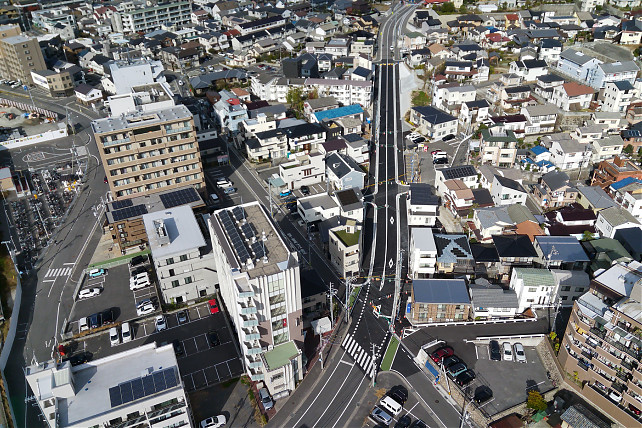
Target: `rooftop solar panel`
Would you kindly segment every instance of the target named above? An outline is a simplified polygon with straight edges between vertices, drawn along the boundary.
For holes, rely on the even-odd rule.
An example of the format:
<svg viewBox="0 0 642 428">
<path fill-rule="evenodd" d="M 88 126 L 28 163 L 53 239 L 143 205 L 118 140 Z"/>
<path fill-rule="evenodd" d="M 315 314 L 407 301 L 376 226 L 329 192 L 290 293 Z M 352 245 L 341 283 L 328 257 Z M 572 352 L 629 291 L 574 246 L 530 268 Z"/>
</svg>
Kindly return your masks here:
<svg viewBox="0 0 642 428">
<path fill-rule="evenodd" d="M 194 188 L 185 188 L 187 189 L 182 189 L 171 192 L 166 193 L 159 195 L 159 197 L 165 208 L 170 208 L 181 205 L 187 204 L 198 201 L 200 198 L 197 192 Z"/>
<path fill-rule="evenodd" d="M 116 210 L 131 206 L 133 205 L 133 201 L 129 199 L 125 200 L 112 202 L 111 207 L 112 205 L 112 210 Z"/>
<path fill-rule="evenodd" d="M 174 387 L 178 385 L 178 381 L 175 366 L 161 371 L 157 371 L 141 378 L 136 378 L 113 387 L 109 388 L 111 407 L 116 407 L 130 402 Z"/>
<path fill-rule="evenodd" d="M 142 204 L 134 206 L 126 207 L 112 212 L 112 216 L 114 221 L 118 221 L 139 216 L 148 213 L 146 206 Z"/>
<path fill-rule="evenodd" d="M 233 208 L 232 213 L 233 211 L 234 217 L 235 217 L 237 221 L 239 221 L 246 218 L 245 210 L 241 207 L 240 207 L 236 206 L 238 207 Z"/>
</svg>

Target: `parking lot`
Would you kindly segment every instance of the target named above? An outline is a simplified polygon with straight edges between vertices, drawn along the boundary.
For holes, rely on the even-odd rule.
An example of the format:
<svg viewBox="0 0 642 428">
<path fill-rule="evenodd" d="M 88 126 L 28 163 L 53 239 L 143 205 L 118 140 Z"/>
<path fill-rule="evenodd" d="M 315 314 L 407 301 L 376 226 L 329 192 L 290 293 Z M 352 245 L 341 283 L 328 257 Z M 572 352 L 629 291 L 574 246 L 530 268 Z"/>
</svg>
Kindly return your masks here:
<svg viewBox="0 0 642 428">
<path fill-rule="evenodd" d="M 85 274 L 80 290 L 97 287 L 103 289 L 99 296 L 76 301 L 70 316 L 69 328 L 74 335 L 79 333 L 78 321 L 83 317 L 112 308 L 116 322 L 123 322 L 139 318 L 135 306 L 140 302 L 149 298 L 155 305 L 158 313 L 160 309 L 160 302 L 158 297 L 156 284 L 148 262 L 135 268 L 146 267 L 152 285 L 134 291 L 130 290 L 129 284 L 132 268 L 127 264 L 116 266 L 106 269 L 103 275 L 93 278 Z"/>
<path fill-rule="evenodd" d="M 154 315 L 139 321 L 130 322 L 133 338 L 131 342 L 111 346 L 108 331 L 104 331 L 86 338 L 81 338 L 66 344 L 71 353 L 90 352 L 93 359 L 101 358 L 155 341 L 159 346 L 179 341 L 182 352 L 177 357 L 180 373 L 187 391 L 191 391 L 215 384 L 237 377 L 244 372 L 233 334 L 229 327 L 222 310 L 215 314 L 210 313 L 207 302 L 188 308 L 187 322 L 179 323 L 178 314 L 182 311 L 177 311 L 164 315 L 167 328 L 161 331 L 156 331 Z M 211 333 L 216 333 L 220 344 L 213 346 L 206 336 Z M 122 320 L 118 318 L 117 323 Z"/>
</svg>

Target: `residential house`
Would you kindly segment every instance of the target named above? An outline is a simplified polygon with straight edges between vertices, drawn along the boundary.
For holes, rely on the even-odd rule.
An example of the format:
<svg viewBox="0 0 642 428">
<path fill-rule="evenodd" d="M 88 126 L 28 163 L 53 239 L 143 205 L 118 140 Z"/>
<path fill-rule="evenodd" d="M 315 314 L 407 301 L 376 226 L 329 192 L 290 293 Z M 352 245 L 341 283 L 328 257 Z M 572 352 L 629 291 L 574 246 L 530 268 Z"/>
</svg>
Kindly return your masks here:
<svg viewBox="0 0 642 428">
<path fill-rule="evenodd" d="M 519 305 L 518 312 L 521 313 L 530 308 L 536 309 L 545 307 L 556 304 L 557 298 L 557 292 L 555 279 L 551 271 L 547 269 L 520 267 L 515 267 L 512 272 L 510 279 L 510 288 L 516 292 Z"/>
<path fill-rule="evenodd" d="M 509 72 L 520 76 L 526 82 L 532 82 L 536 81 L 538 77 L 548 74 L 548 65 L 546 61 L 542 59 L 525 59 L 511 62 L 509 68 Z"/>
<path fill-rule="evenodd" d="M 535 94 L 539 95 L 546 100 L 550 102 L 553 97 L 553 91 L 555 87 L 561 85 L 565 83 L 565 79 L 561 77 L 554 74 L 546 74 L 538 78 L 534 90 Z"/>
<path fill-rule="evenodd" d="M 610 81 L 606 83 L 602 93 L 602 105 L 601 107 L 602 111 L 615 112 L 624 113 L 627 109 L 633 98 L 634 88 L 632 84 L 629 81 L 624 80 L 620 81 Z"/>
<path fill-rule="evenodd" d="M 454 135 L 457 133 L 458 119 L 444 111 L 431 106 L 412 107 L 410 114 L 410 121 L 416 125 L 421 133 L 433 139 L 440 139 L 448 135 Z"/>
<path fill-rule="evenodd" d="M 539 42 L 538 49 L 538 60 L 544 60 L 550 66 L 554 66 L 559 61 L 560 55 L 562 51 L 563 45 L 560 40 L 552 39 L 543 39 Z"/>
<path fill-rule="evenodd" d="M 616 207 L 612 207 L 599 211 L 597 215 L 597 220 L 595 224 L 596 231 L 600 234 L 601 237 L 613 238 L 613 237 L 618 229 L 622 229 L 634 227 L 642 227 L 640 221 L 624 208 L 618 206 Z"/>
<path fill-rule="evenodd" d="M 436 169 L 435 180 L 435 186 L 438 194 L 443 194 L 446 190 L 445 181 L 455 179 L 459 179 L 469 188 L 477 187 L 479 180 L 477 169 L 470 165 L 464 165 L 460 166 Z"/>
<path fill-rule="evenodd" d="M 614 235 L 614 239 L 620 242 L 627 252 L 631 255 L 633 259 L 638 261 L 642 261 L 642 229 L 638 227 L 632 227 L 630 228 L 618 229 Z"/>
<path fill-rule="evenodd" d="M 461 279 L 417 279 L 412 282 L 411 294 L 409 303 L 410 311 L 406 317 L 411 324 L 416 325 L 438 322 L 467 321 L 471 316 L 471 304 L 465 280 Z"/>
<path fill-rule="evenodd" d="M 410 230 L 410 259 L 409 274 L 412 279 L 429 278 L 436 273 L 437 259 L 438 253 L 434 238 L 432 229 L 428 227 L 412 227 Z"/>
<path fill-rule="evenodd" d="M 601 63 L 597 65 L 594 72 L 587 81 L 590 86 L 597 90 L 604 88 L 607 82 L 628 81 L 631 85 L 635 82 L 639 68 L 634 61 L 617 62 L 609 63 Z"/>
<path fill-rule="evenodd" d="M 460 216 L 464 217 L 467 216 L 474 203 L 474 196 L 472 191 L 461 179 L 451 179 L 444 182 L 445 189 L 442 195 L 443 206 L 451 211 L 454 216 Z"/>
<path fill-rule="evenodd" d="M 579 241 L 574 236 L 536 236 L 534 243 L 534 247 L 538 254 L 538 258 L 537 263 L 542 267 L 547 268 L 555 268 L 567 270 L 578 270 L 583 271 L 587 268 L 590 261 L 585 251 Z"/>
<path fill-rule="evenodd" d="M 564 111 L 568 112 L 576 110 L 588 109 L 594 96 L 594 91 L 591 87 L 573 82 L 568 82 L 553 88 L 552 97 L 550 102 L 556 105 Z"/>
<path fill-rule="evenodd" d="M 594 164 L 609 159 L 613 159 L 617 156 L 620 156 L 624 147 L 624 141 L 620 135 L 609 135 L 592 141 L 592 157 L 591 162 Z"/>
<path fill-rule="evenodd" d="M 330 261 L 333 266 L 342 277 L 347 278 L 358 275 L 359 271 L 360 253 L 361 226 L 358 226 L 354 220 L 348 220 L 346 224 L 329 229 L 329 255 Z"/>
<path fill-rule="evenodd" d="M 471 297 L 472 315 L 475 320 L 509 319 L 516 317 L 519 306 L 517 295 L 514 289 L 504 289 L 499 285 L 489 283 L 485 278 L 477 278 L 474 284 L 470 284 L 469 289 Z"/>
<path fill-rule="evenodd" d="M 517 138 L 514 132 L 510 130 L 506 130 L 502 127 L 493 127 L 481 130 L 480 146 L 481 162 L 485 164 L 488 163 L 495 166 L 511 168 L 515 162 L 517 150 Z"/>
<path fill-rule="evenodd" d="M 475 238 L 479 241 L 482 242 L 491 240 L 493 235 L 500 235 L 507 231 L 514 230 L 515 224 L 505 206 L 496 207 L 478 208 L 474 210 L 473 219 L 473 225 L 469 225 L 475 234 Z"/>
<path fill-rule="evenodd" d="M 481 99 L 462 103 L 459 112 L 459 121 L 462 128 L 468 132 L 469 132 L 479 123 L 485 122 L 489 117 L 490 103 L 485 99 Z"/>
<path fill-rule="evenodd" d="M 250 161 L 257 162 L 268 160 L 279 159 L 285 157 L 287 153 L 288 145 L 287 134 L 281 129 L 271 129 L 265 131 L 257 132 L 250 138 L 245 141 L 246 155 Z"/>
<path fill-rule="evenodd" d="M 554 278 L 557 291 L 557 299 L 556 304 L 558 304 L 562 307 L 569 307 L 573 305 L 573 302 L 580 298 L 585 293 L 589 290 L 590 283 L 591 281 L 588 273 L 580 270 L 567 270 L 551 269 Z"/>
<path fill-rule="evenodd" d="M 618 205 L 609 195 L 608 195 L 604 189 L 598 186 L 592 186 L 578 185 L 577 188 L 578 193 L 576 201 L 583 207 L 591 210 L 595 213 L 603 209 Z"/>
<path fill-rule="evenodd" d="M 595 213 L 590 209 L 586 209 L 577 203 L 572 203 L 556 210 L 550 211 L 545 213 L 546 221 L 546 230 L 548 235 L 553 236 L 573 236 L 577 239 L 585 239 L 587 234 L 592 237 L 596 232 L 595 225 L 597 217 Z"/>
<path fill-rule="evenodd" d="M 338 204 L 335 199 L 325 193 L 320 193 L 320 194 L 299 198 L 297 200 L 297 211 L 304 222 L 309 224 L 315 222 L 327 220 L 340 215 L 340 209 Z"/>
<path fill-rule="evenodd" d="M 635 218 L 642 223 L 642 180 L 633 178 L 626 178 L 624 179 L 612 184 L 609 188 L 609 192 L 613 195 L 613 202 L 619 205 L 630 213 Z"/>
<path fill-rule="evenodd" d="M 327 97 L 322 97 L 311 99 L 307 99 L 304 103 L 304 114 L 308 120 L 312 120 L 312 114 L 319 112 L 339 108 L 339 104 L 335 98 L 331 96 Z"/>
<path fill-rule="evenodd" d="M 472 61 L 468 61 L 446 60 L 445 65 L 444 75 L 448 78 L 455 79 L 453 80 L 461 81 L 472 78 L 478 73 L 475 67 L 475 63 Z"/>
<path fill-rule="evenodd" d="M 495 175 L 491 193 L 493 200 L 497 206 L 506 205 L 525 204 L 528 197 L 527 193 L 523 186 L 519 182 L 499 175 Z"/>
<path fill-rule="evenodd" d="M 322 154 L 315 150 L 309 153 L 304 152 L 294 153 L 290 154 L 285 162 L 279 164 L 279 175 L 284 182 L 287 188 L 292 190 L 297 189 L 304 185 L 308 186 L 313 184 L 322 183 L 325 177 L 325 169 L 324 158 Z"/>
<path fill-rule="evenodd" d="M 560 57 L 557 63 L 556 67 L 558 71 L 580 81 L 589 81 L 592 77 L 598 64 L 603 62 L 574 48 L 569 48 L 561 52 Z"/>
<path fill-rule="evenodd" d="M 551 155 L 550 161 L 562 170 L 584 168 L 589 167 L 592 155 L 591 145 L 587 143 L 582 143 L 572 138 L 570 138 L 568 134 L 560 133 L 544 137 L 544 145 L 549 148 Z"/>
<path fill-rule="evenodd" d="M 103 95 L 102 91 L 89 85 L 85 84 L 80 84 L 74 88 L 74 92 L 77 100 L 85 105 L 92 105 L 99 102 L 103 100 Z"/>
<path fill-rule="evenodd" d="M 447 83 L 440 85 L 434 85 L 432 93 L 432 105 L 437 108 L 447 111 L 459 110 L 462 104 L 468 102 L 474 102 L 476 95 L 476 88 L 472 85 L 462 85 L 455 83 Z"/>
<path fill-rule="evenodd" d="M 350 157 L 336 153 L 331 153 L 326 159 L 326 175 L 329 182 L 333 189 L 338 190 L 342 190 L 352 188 L 363 189 L 366 174 L 356 162 Z"/>
<path fill-rule="evenodd" d="M 439 212 L 440 201 L 438 196 L 434 195 L 430 185 L 426 183 L 411 183 L 406 204 L 407 206 L 407 218 L 408 226 L 422 226 L 431 227 L 435 225 Z"/>
<path fill-rule="evenodd" d="M 525 116 L 528 121 L 525 132 L 526 135 L 530 135 L 544 133 L 549 133 L 554 132 L 555 126 L 559 112 L 558 108 L 551 104 L 548 103 L 544 104 L 530 105 L 521 108 L 521 114 Z"/>
<path fill-rule="evenodd" d="M 437 273 L 473 274 L 474 270 L 474 260 L 469 243 L 468 236 L 461 234 L 434 234 L 433 236 L 437 251 Z"/>
<path fill-rule="evenodd" d="M 596 185 L 606 189 L 609 186 L 614 183 L 626 178 L 633 178 L 642 179 L 642 169 L 636 165 L 633 161 L 617 156 L 612 160 L 603 160 L 594 168 L 591 184 L 592 186 Z"/>
<path fill-rule="evenodd" d="M 562 171 L 552 171 L 542 176 L 539 183 L 533 187 L 533 195 L 536 201 L 546 208 L 553 207 L 561 207 L 575 202 L 577 195 L 577 190 L 570 181 L 568 175 Z"/>
<path fill-rule="evenodd" d="M 538 256 L 528 235 L 494 235 L 492 239 L 498 254 L 500 262 L 499 274 L 506 278 L 510 274 L 511 268 L 518 266 L 533 266 L 533 261 Z"/>
</svg>

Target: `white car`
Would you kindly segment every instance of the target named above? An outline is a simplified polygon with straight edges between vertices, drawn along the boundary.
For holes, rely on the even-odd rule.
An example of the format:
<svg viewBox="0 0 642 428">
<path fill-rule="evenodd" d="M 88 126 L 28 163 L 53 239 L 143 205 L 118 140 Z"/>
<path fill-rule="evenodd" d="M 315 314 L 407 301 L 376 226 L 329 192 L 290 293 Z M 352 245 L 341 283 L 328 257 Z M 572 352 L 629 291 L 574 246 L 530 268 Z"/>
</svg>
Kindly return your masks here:
<svg viewBox="0 0 642 428">
<path fill-rule="evenodd" d="M 128 322 L 124 322 L 121 326 L 122 342 L 125 343 L 130 342 L 133 338 L 132 331 L 129 323 Z"/>
<path fill-rule="evenodd" d="M 525 355 L 524 348 L 521 343 L 516 343 L 514 346 L 514 350 L 516 362 L 525 363 L 527 362 Z"/>
<path fill-rule="evenodd" d="M 143 304 L 138 306 L 137 309 L 137 315 L 140 316 L 148 315 L 154 312 L 155 308 L 152 302 L 148 301 Z"/>
<path fill-rule="evenodd" d="M 181 80 L 178 80 L 178 85 L 183 86 L 184 84 L 185 83 Z"/>
<path fill-rule="evenodd" d="M 135 281 L 130 281 L 130 290 L 134 291 L 148 286 L 150 285 L 150 282 L 148 278 L 144 279 L 143 279 Z"/>
<path fill-rule="evenodd" d="M 89 330 L 89 326 L 88 324 L 87 317 L 82 317 L 79 321 L 79 331 L 81 332 Z"/>
<path fill-rule="evenodd" d="M 507 342 L 504 342 L 502 346 L 503 348 L 503 360 L 506 361 L 513 361 L 513 356 L 511 344 Z"/>
<path fill-rule="evenodd" d="M 233 184 L 229 179 L 225 178 L 221 178 L 216 181 L 216 185 L 219 187 L 224 188 L 228 188 L 233 186 Z"/>
<path fill-rule="evenodd" d="M 86 299 L 98 296 L 102 291 L 102 288 L 96 287 L 91 287 L 93 288 L 88 288 L 80 290 L 78 294 L 78 300 Z"/>
<path fill-rule="evenodd" d="M 130 277 L 130 283 L 136 281 L 144 279 L 148 279 L 149 277 L 147 272 L 142 272 L 134 276 Z"/>
<path fill-rule="evenodd" d="M 200 427 L 203 428 L 218 428 L 224 426 L 226 423 L 226 417 L 223 415 L 218 415 L 206 419 L 202 421 L 201 420 Z"/>
<path fill-rule="evenodd" d="M 115 346 L 120 344 L 120 336 L 117 327 L 113 327 L 109 329 L 109 334 L 110 342 L 111 346 Z"/>
<path fill-rule="evenodd" d="M 163 315 L 160 315 L 156 317 L 155 323 L 156 331 L 158 332 L 166 329 L 167 327 L 166 321 Z"/>
</svg>

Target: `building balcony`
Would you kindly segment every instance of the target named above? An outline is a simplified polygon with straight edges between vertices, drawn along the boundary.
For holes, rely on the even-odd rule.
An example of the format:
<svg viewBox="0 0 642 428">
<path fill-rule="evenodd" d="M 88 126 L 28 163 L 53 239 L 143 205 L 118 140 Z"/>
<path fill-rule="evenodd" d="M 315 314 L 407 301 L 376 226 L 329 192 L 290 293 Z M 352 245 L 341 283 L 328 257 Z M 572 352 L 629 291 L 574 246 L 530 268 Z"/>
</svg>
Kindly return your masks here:
<svg viewBox="0 0 642 428">
<path fill-rule="evenodd" d="M 258 319 L 257 319 L 255 314 L 241 314 L 241 324 L 242 328 L 246 328 L 259 326 L 258 325 Z"/>
<path fill-rule="evenodd" d="M 241 329 L 242 335 L 242 340 L 245 342 L 249 342 L 253 341 L 261 339 L 260 338 L 260 333 L 259 333 L 254 329 Z"/>
<path fill-rule="evenodd" d="M 627 387 L 628 387 L 630 391 L 634 392 L 638 395 L 642 396 L 642 382 L 639 381 L 635 379 L 630 379 L 627 383 Z"/>
<path fill-rule="evenodd" d="M 240 308 L 240 313 L 243 315 L 247 315 L 256 314 L 257 310 L 256 306 L 252 303 L 248 304 L 249 303 L 243 303 L 243 302 L 239 304 Z"/>
<path fill-rule="evenodd" d="M 251 286 L 250 286 L 246 284 L 242 285 L 236 284 L 238 294 L 237 301 L 243 301 L 249 298 L 253 298 L 255 294 Z"/>
<path fill-rule="evenodd" d="M 616 371 L 614 366 L 611 366 L 605 363 L 605 362 L 598 358 L 594 358 L 592 361 L 594 365 L 602 370 L 610 376 L 612 377 L 616 375 Z"/>
<path fill-rule="evenodd" d="M 616 356 L 611 353 L 604 347 L 597 347 L 596 350 L 597 354 L 605 359 L 614 366 L 619 364 L 620 360 L 620 358 Z"/>
</svg>

